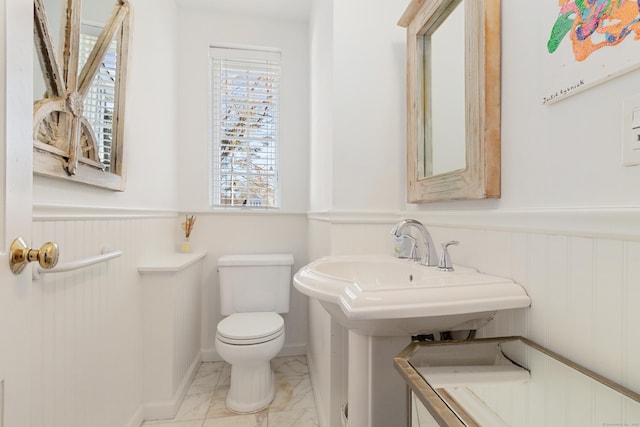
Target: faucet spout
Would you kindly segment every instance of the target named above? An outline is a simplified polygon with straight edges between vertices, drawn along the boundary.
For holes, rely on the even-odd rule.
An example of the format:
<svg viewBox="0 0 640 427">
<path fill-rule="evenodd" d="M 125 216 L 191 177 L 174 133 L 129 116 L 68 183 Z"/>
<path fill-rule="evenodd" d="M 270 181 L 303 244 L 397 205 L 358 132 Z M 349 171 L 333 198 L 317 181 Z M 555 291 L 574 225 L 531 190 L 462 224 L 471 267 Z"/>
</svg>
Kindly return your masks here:
<svg viewBox="0 0 640 427">
<path fill-rule="evenodd" d="M 438 258 L 435 246 L 431 236 L 426 227 L 418 221 L 413 219 L 406 219 L 396 224 L 395 224 L 391 231 L 391 234 L 398 238 L 402 237 L 404 235 L 410 235 L 408 229 L 413 228 L 417 229 L 421 235 L 424 246 L 424 253 L 420 262 L 424 265 L 431 266 L 438 266 Z"/>
</svg>

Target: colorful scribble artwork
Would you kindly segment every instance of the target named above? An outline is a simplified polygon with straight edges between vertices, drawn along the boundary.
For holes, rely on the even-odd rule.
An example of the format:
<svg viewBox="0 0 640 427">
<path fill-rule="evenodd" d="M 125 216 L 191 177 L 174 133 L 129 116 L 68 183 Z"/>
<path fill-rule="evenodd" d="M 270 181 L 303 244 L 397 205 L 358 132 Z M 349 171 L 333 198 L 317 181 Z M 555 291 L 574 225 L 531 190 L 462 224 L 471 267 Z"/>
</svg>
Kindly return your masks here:
<svg viewBox="0 0 640 427">
<path fill-rule="evenodd" d="M 559 0 L 559 14 L 553 26 L 547 45 L 548 52 L 553 54 L 568 35 L 571 40 L 574 56 L 577 61 L 584 61 L 595 51 L 604 47 L 617 45 L 628 37 L 632 37 L 635 41 L 640 41 L 640 0 Z"/>
<path fill-rule="evenodd" d="M 543 104 L 551 104 L 587 90 L 631 71 L 640 68 L 640 0 L 539 0 L 536 5 L 546 24 L 541 30 L 545 43 L 541 43 L 540 49 L 543 71 L 543 90 L 541 98 Z"/>
</svg>

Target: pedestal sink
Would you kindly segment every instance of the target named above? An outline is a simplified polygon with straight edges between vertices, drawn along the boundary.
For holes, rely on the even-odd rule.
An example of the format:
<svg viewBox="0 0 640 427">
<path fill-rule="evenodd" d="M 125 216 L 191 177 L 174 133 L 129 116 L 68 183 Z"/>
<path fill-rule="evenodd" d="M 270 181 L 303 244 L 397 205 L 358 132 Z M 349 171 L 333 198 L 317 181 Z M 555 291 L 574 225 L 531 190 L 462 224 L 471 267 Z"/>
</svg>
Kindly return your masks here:
<svg viewBox="0 0 640 427">
<path fill-rule="evenodd" d="M 338 256 L 321 258 L 303 267 L 294 277 L 294 285 L 301 293 L 318 299 L 325 309 L 344 327 L 360 334 L 378 336 L 407 336 L 447 331 L 478 329 L 490 321 L 498 310 L 528 307 L 531 301 L 523 288 L 512 280 L 479 272 L 473 268 L 458 266 L 451 272 L 440 271 L 435 267 L 427 267 L 408 260 L 382 255 L 365 255 L 361 256 Z"/>
<path fill-rule="evenodd" d="M 498 310 L 522 308 L 530 306 L 530 300 L 524 289 L 512 280 L 478 272 L 473 268 L 458 266 L 451 272 L 440 271 L 435 267 L 426 267 L 408 260 L 384 255 L 366 255 L 362 256 L 334 256 L 321 258 L 300 269 L 294 277 L 294 287 L 309 297 L 316 298 L 338 323 L 349 330 L 349 352 L 348 373 L 349 427 L 387 427 L 391 425 L 406 425 L 405 385 L 392 369 L 392 357 L 409 343 L 410 336 L 447 331 L 479 329 L 488 323 Z"/>
</svg>

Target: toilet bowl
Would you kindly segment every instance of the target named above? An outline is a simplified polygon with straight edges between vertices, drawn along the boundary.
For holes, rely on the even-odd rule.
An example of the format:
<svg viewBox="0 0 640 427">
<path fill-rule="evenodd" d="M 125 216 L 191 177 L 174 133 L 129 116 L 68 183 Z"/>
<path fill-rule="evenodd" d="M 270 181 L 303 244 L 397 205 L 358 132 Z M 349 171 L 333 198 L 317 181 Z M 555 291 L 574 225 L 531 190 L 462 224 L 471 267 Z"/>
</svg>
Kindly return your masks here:
<svg viewBox="0 0 640 427">
<path fill-rule="evenodd" d="M 239 413 L 248 413 L 257 412 L 265 408 L 272 402 L 274 395 L 274 381 L 270 361 L 283 347 L 285 338 L 283 318 L 276 313 L 267 312 L 257 313 L 237 313 L 225 318 L 218 324 L 215 344 L 218 354 L 232 366 L 231 385 L 226 398 L 226 407 L 232 411 Z"/>
<path fill-rule="evenodd" d="M 226 408 L 237 413 L 251 413 L 260 411 L 269 406 L 274 397 L 274 380 L 270 362 L 283 348 L 285 339 L 284 318 L 278 313 L 287 313 L 289 309 L 289 294 L 293 257 L 289 254 L 267 254 L 265 255 L 229 255 L 218 258 L 218 268 L 220 280 L 220 300 L 221 314 L 225 316 L 217 325 L 215 344 L 218 355 L 231 365 L 231 383 L 226 399 Z"/>
</svg>

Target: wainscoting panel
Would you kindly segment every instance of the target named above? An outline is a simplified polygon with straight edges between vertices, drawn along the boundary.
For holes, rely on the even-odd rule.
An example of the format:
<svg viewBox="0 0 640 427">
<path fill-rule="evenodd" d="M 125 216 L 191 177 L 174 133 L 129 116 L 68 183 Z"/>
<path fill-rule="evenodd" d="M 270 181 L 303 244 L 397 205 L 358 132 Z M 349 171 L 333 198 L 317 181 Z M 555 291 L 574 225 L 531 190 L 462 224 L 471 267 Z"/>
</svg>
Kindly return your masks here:
<svg viewBox="0 0 640 427">
<path fill-rule="evenodd" d="M 636 228 L 630 226 L 628 238 L 623 238 L 620 223 L 624 224 L 627 215 L 614 212 L 589 213 L 590 223 L 567 228 L 563 231 L 547 231 L 559 227 L 552 222 L 541 228 L 535 212 L 519 214 L 521 221 L 514 217 L 501 227 L 493 223 L 483 230 L 482 221 L 469 214 L 469 225 L 458 224 L 454 227 L 443 227 L 436 225 L 429 227 L 436 242 L 455 239 L 462 243 L 450 250 L 454 263 L 473 266 L 484 272 L 510 277 L 525 287 L 532 300 L 531 308 L 501 313 L 480 332 L 480 336 L 522 335 L 614 381 L 640 393 L 640 330 L 636 327 L 640 321 L 640 261 L 640 246 Z M 580 212 L 550 214 L 548 218 L 562 224 L 569 224 L 572 215 L 582 218 Z M 610 223 L 616 233 L 606 233 Z"/>
<path fill-rule="evenodd" d="M 196 264 L 178 273 L 178 281 L 184 289 L 176 289 L 176 300 L 175 304 L 176 316 L 176 358 L 174 370 L 174 383 L 178 386 L 188 378 L 185 385 L 185 394 L 190 382 L 192 369 L 195 376 L 201 357 L 202 289 L 202 261 L 198 261 Z"/>
<path fill-rule="evenodd" d="M 143 355 L 143 398 L 145 419 L 160 419 L 173 418 L 176 414 L 201 361 L 202 277 L 204 253 L 176 253 L 156 257 L 142 262 L 140 266 L 142 295 Z"/>
<path fill-rule="evenodd" d="M 198 217 L 191 240 L 194 251 L 203 251 L 208 254 L 204 264 L 203 301 L 203 321 L 202 330 L 203 360 L 208 361 L 222 360 L 215 350 L 216 325 L 224 317 L 219 314 L 219 288 L 217 266 L 217 261 L 220 256 L 232 254 L 291 253 L 296 261 L 292 267 L 292 275 L 308 262 L 307 247 L 307 214 L 299 213 L 240 212 L 230 210 L 229 212 L 197 213 Z M 307 340 L 307 298 L 296 290 L 292 286 L 289 312 L 283 315 L 285 322 L 285 344 L 279 356 L 301 355 L 305 353 Z"/>
<path fill-rule="evenodd" d="M 310 234 L 310 253 L 315 254 L 318 247 L 330 247 L 332 253 L 361 253 L 373 248 L 389 253 L 392 247 L 388 232 L 390 226 L 400 218 L 414 218 L 427 225 L 439 251 L 441 242 L 459 240 L 461 245 L 449 248 L 454 264 L 473 266 L 483 272 L 511 278 L 524 287 L 533 300 L 530 308 L 500 312 L 478 335 L 487 337 L 492 336 L 522 335 L 636 392 L 640 392 L 640 294 L 640 208 L 586 209 L 511 211 L 415 211 L 399 213 L 330 213 L 310 215 L 310 231 L 322 223 L 331 231 L 339 228 L 339 238 L 324 243 L 321 235 Z M 331 396 L 329 387 L 321 381 L 335 369 L 316 362 L 323 354 L 313 343 L 322 341 L 322 337 L 311 336 L 309 354 L 313 362 L 312 379 L 322 395 Z M 532 425 L 543 425 L 546 420 L 535 421 L 535 410 L 522 412 L 517 399 L 512 397 L 505 411 L 525 415 Z M 608 420 L 604 408 L 594 403 L 590 408 L 584 408 L 585 420 L 603 422 Z M 327 315 L 310 313 L 310 329 L 321 334 Z M 574 394 L 558 405 L 585 405 L 578 384 Z M 321 419 L 328 419 L 329 409 L 333 403 L 320 402 Z M 327 350 L 334 355 L 346 351 L 338 346 Z M 369 233 L 366 240 L 361 239 L 364 229 Z"/>
<path fill-rule="evenodd" d="M 125 216 L 114 218 L 80 218 L 76 219 L 41 217 L 35 216 L 33 226 L 33 247 L 48 241 L 59 243 L 61 263 L 96 255 L 105 247 L 123 250 L 123 255 L 116 259 L 75 271 L 42 275 L 32 286 L 32 426 L 87 427 L 127 427 L 139 424 L 142 391 L 141 359 L 142 353 L 141 292 L 137 268 L 137 256 L 144 252 L 173 250 L 172 242 L 177 221 L 175 216 Z"/>
</svg>

